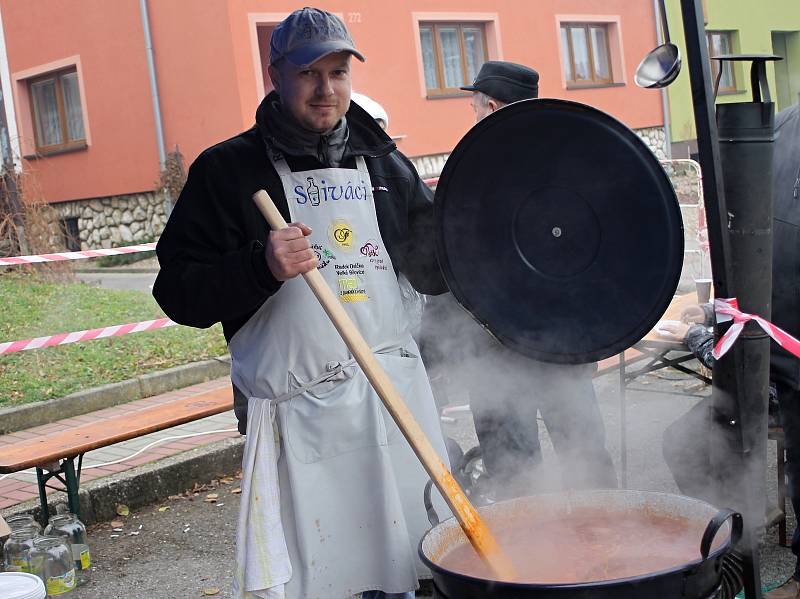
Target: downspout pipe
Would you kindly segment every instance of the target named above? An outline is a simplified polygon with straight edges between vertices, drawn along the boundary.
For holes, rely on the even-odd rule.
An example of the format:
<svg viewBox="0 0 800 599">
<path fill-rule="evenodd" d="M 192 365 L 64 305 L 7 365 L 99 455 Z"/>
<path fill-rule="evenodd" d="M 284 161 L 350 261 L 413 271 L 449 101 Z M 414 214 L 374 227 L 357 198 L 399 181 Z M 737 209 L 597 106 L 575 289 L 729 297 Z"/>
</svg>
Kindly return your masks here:
<svg viewBox="0 0 800 599">
<path fill-rule="evenodd" d="M 162 119 L 155 65 L 153 47 L 150 26 L 147 0 L 140 0 L 140 11 L 145 41 L 145 45 L 153 106 L 157 145 L 159 156 L 160 170 L 163 171 L 166 165 L 166 154 Z M 172 200 L 166 191 L 166 214 L 169 215 L 172 209 Z"/>
<path fill-rule="evenodd" d="M 672 159 L 671 122 L 669 111 L 669 104 L 667 88 L 663 87 L 660 91 L 664 124 L 665 138 L 666 159 Z M 659 15 L 662 6 L 659 0 L 653 0 L 656 27 L 657 47 L 665 43 L 664 36 L 660 26 L 661 21 Z M 664 20 L 668 19 L 666 14 L 663 16 Z"/>
<path fill-rule="evenodd" d="M 3 114 L 5 125 L 0 142 L 3 146 L 3 153 L 6 163 L 13 162 L 14 171 L 20 172 L 22 167 L 20 158 L 21 152 L 17 127 L 8 60 L 7 49 L 5 40 L 3 19 L 0 11 L 0 83 L 2 96 Z"/>
</svg>

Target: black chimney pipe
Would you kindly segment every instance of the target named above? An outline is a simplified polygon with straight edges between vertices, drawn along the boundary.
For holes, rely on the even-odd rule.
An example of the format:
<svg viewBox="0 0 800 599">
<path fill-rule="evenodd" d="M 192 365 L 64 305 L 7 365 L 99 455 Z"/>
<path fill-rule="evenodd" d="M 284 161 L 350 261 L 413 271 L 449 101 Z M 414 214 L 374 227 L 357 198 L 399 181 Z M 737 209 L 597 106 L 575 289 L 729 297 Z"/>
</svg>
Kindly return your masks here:
<svg viewBox="0 0 800 599">
<path fill-rule="evenodd" d="M 720 77 L 726 63 L 751 60 L 752 101 L 717 105 L 717 120 L 723 179 L 726 191 L 731 278 L 741 310 L 770 319 L 772 287 L 772 199 L 775 106 L 770 97 L 766 75 L 766 61 L 779 59 L 771 55 L 727 55 L 714 58 L 720 61 Z M 718 424 L 719 442 L 712 444 L 711 458 L 720 479 L 723 502 L 739 510 L 744 516 L 745 528 L 741 548 L 745 563 L 745 592 L 748 599 L 761 596 L 758 553 L 758 539 L 763 528 L 766 509 L 766 454 L 770 349 L 770 338 L 751 320 L 730 352 L 717 361 L 714 370 L 714 420 Z"/>
<path fill-rule="evenodd" d="M 752 75 L 754 102 L 721 105 L 716 118 L 712 118 L 714 111 L 709 62 L 701 0 L 681 0 L 681 5 L 703 184 L 715 293 L 716 298 L 737 297 L 744 311 L 770 318 L 772 236 L 772 144 L 774 129 L 774 106 L 770 101 L 766 81 L 764 55 L 754 62 Z M 744 561 L 745 599 L 761 599 L 758 534 L 764 524 L 764 475 L 766 467 L 767 388 L 769 373 L 769 341 L 750 323 L 732 350 L 715 364 L 712 395 L 714 416 L 711 434 L 711 460 L 721 480 L 719 502 L 739 507 L 745 518 L 745 534 L 737 549 Z M 716 338 L 727 330 L 729 323 L 715 325 Z M 766 101 L 761 102 L 762 82 Z"/>
</svg>

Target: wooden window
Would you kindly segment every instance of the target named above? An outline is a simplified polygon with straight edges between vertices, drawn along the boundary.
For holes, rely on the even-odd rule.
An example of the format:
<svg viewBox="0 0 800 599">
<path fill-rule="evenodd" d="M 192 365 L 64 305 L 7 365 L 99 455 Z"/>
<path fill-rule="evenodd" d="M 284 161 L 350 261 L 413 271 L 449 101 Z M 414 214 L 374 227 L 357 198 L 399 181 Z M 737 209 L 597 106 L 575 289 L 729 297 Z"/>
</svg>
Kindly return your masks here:
<svg viewBox="0 0 800 599">
<path fill-rule="evenodd" d="M 86 145 L 84 124 L 77 71 L 73 68 L 48 74 L 29 80 L 29 86 L 37 152 L 46 154 Z"/>
<path fill-rule="evenodd" d="M 485 27 L 483 23 L 420 23 L 420 37 L 425 80 L 428 95 L 464 94 L 459 87 L 471 84 L 487 57 L 487 49 Z"/>
<path fill-rule="evenodd" d="M 270 42 L 272 33 L 275 28 L 276 24 L 257 24 L 257 38 L 259 49 L 259 54 L 261 62 L 261 71 L 264 90 L 264 96 L 268 95 L 274 88 L 273 84 L 268 72 L 270 53 Z"/>
<path fill-rule="evenodd" d="M 733 53 L 733 32 L 729 31 L 707 31 L 706 34 L 709 58 L 716 56 Z M 723 70 L 719 85 L 718 92 L 733 92 L 737 91 L 734 68 L 732 61 L 724 61 L 710 60 L 711 64 L 712 79 L 715 83 L 721 66 Z"/>
<path fill-rule="evenodd" d="M 563 65 L 566 82 L 569 87 L 580 86 L 607 85 L 613 83 L 608 25 L 604 24 L 582 23 L 563 23 L 561 27 L 562 53 Z"/>
</svg>

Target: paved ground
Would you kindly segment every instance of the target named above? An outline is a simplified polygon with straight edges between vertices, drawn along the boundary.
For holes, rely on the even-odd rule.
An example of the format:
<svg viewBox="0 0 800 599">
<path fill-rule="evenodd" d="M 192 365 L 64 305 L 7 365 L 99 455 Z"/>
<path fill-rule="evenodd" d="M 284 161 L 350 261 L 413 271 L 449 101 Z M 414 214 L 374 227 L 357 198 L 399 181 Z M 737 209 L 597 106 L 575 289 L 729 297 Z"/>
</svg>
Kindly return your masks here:
<svg viewBox="0 0 800 599">
<path fill-rule="evenodd" d="M 76 264 L 75 277 L 78 280 L 90 285 L 113 289 L 136 290 L 151 293 L 153 284 L 157 275 L 158 267 L 158 262 L 156 258 L 150 258 L 127 265 L 117 267 L 97 268 L 95 260 L 83 260 Z"/>
<path fill-rule="evenodd" d="M 232 472 L 230 479 L 186 497 L 169 499 L 120 519 L 122 530 L 114 532 L 110 524 L 96 525 L 90 532 L 94 564 L 91 583 L 76 594 L 76 599 L 136 598 L 163 599 L 210 596 L 229 597 L 238 500 L 238 495 L 233 492 L 241 483 Z M 696 391 L 694 382 L 676 373 L 644 377 L 628 397 L 629 447 L 629 488 L 677 492 L 661 456 L 661 434 L 664 428 L 698 399 L 683 393 Z M 619 408 L 616 379 L 612 374 L 596 381 L 608 434 L 608 445 L 618 465 Z M 762 557 L 762 577 L 765 584 L 771 586 L 781 581 L 792 567 L 792 556 L 788 549 L 778 547 L 776 529 L 770 529 L 766 536 Z M 457 439 L 465 449 L 474 445 L 474 434 L 468 414 L 461 414 L 456 422 L 443 425 L 447 433 Z M 775 447 L 771 444 L 767 477 L 771 495 L 775 495 Z M 549 463 L 554 463 L 551 446 L 543 433 L 544 450 Z M 217 495 L 215 503 L 206 502 L 210 492 Z"/>
<path fill-rule="evenodd" d="M 167 499 L 161 504 L 137 511 L 126 518 L 121 516 L 118 522 L 96 525 L 89 530 L 94 565 L 90 583 L 78 590 L 75 599 L 179 598 L 204 597 L 203 592 L 218 594 L 204 596 L 231 597 L 230 584 L 232 577 L 235 535 L 239 496 L 231 492 L 239 488 L 240 481 L 233 477 L 228 481 L 180 499 Z M 217 495 L 216 503 L 206 503 L 205 499 L 212 493 Z M 170 509 L 160 511 L 165 506 Z"/>
<path fill-rule="evenodd" d="M 132 290 L 151 292 L 157 273 L 121 272 L 105 272 L 101 273 L 93 272 L 76 272 L 75 277 L 77 280 L 93 286 L 98 286 L 111 289 Z"/>
<path fill-rule="evenodd" d="M 231 598 L 230 583 L 232 576 L 236 522 L 238 510 L 240 481 L 234 475 L 195 493 L 191 492 L 136 512 L 115 522 L 96 525 L 90 529 L 94 564 L 90 583 L 78 590 L 75 599 L 134 599 L 143 598 L 154 599 L 204 597 Z M 424 599 L 430 595 L 420 592 L 417 599 Z M 212 504 L 209 497 L 216 499 Z"/>
</svg>

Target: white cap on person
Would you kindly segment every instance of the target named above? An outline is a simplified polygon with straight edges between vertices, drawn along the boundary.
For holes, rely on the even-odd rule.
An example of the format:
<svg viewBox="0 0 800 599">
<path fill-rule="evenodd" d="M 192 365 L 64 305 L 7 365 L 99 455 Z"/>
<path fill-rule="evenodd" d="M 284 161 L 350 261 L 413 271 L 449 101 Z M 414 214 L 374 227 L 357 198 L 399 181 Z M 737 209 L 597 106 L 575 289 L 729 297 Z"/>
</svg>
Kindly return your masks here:
<svg viewBox="0 0 800 599">
<path fill-rule="evenodd" d="M 385 130 L 388 127 L 388 114 L 384 108 L 377 102 L 364 94 L 353 92 L 351 94 L 351 101 L 354 101 L 377 121 L 383 121 Z"/>
</svg>

